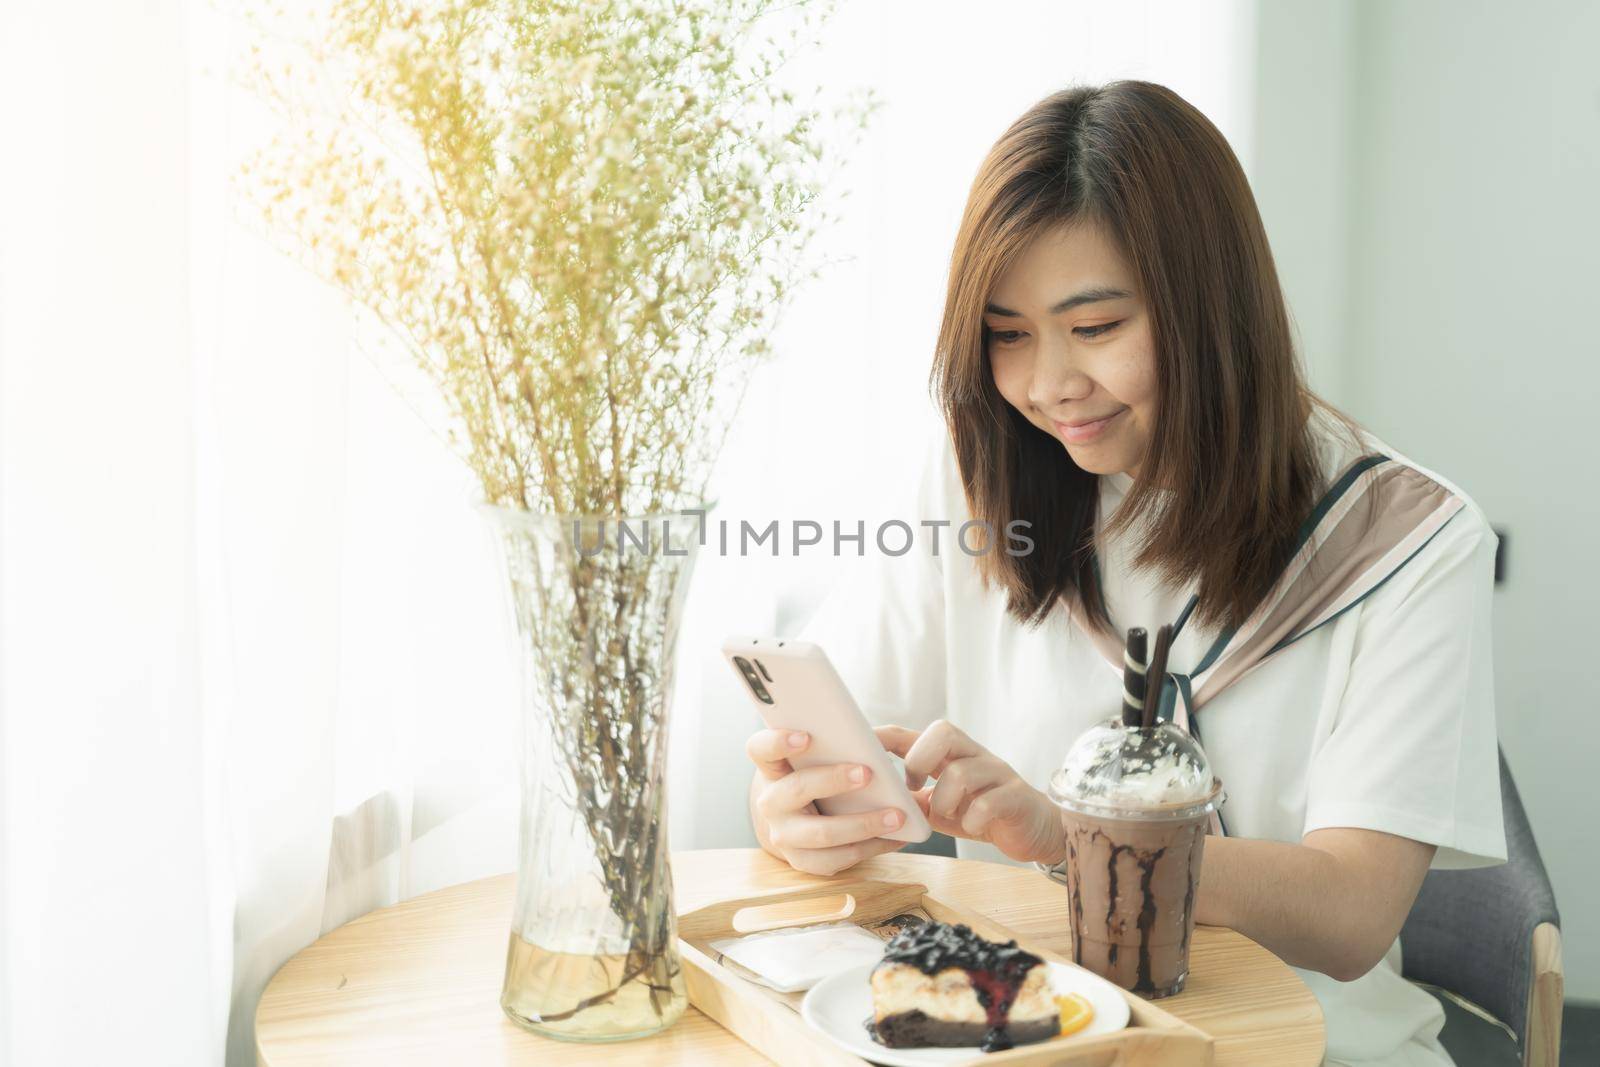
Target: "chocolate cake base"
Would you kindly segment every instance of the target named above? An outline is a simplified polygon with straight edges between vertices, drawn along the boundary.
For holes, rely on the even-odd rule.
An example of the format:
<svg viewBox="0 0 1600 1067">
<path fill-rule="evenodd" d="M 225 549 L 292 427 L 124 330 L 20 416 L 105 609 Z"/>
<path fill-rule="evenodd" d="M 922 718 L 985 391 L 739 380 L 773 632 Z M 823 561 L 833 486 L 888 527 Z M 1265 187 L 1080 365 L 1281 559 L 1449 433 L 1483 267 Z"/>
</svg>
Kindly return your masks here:
<svg viewBox="0 0 1600 1067">
<path fill-rule="evenodd" d="M 866 1027 L 879 1043 L 889 1048 L 960 1047 L 980 1046 L 983 1051 L 999 1051 L 1017 1045 L 1029 1044 L 1053 1038 L 1059 1032 L 1059 1021 L 1054 1017 L 1011 1024 L 992 1030 L 984 1024 L 933 1019 L 918 1009 L 889 1015 L 879 1021 L 867 1020 Z"/>
</svg>

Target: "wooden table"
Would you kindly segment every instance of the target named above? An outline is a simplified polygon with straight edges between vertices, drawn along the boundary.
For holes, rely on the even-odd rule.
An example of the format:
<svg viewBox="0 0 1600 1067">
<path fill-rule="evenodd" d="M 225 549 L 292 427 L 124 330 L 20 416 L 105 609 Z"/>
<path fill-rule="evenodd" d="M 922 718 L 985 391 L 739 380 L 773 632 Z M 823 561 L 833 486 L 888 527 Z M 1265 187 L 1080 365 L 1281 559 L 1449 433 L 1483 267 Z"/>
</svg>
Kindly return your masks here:
<svg viewBox="0 0 1600 1067">
<path fill-rule="evenodd" d="M 692 1007 L 677 1024 L 653 1038 L 625 1043 L 585 1045 L 543 1039 L 509 1022 L 499 1004 L 515 879 L 507 874 L 442 890 L 363 916 L 332 932 L 292 957 L 269 982 L 256 1014 L 257 1062 L 264 1067 L 433 1064 L 518 1065 L 639 1063 L 652 1065 L 763 1064 L 770 1062 Z M 1316 1065 L 1325 1049 L 1322 1014 L 1311 992 L 1285 964 L 1250 940 L 1226 928 L 1200 927 L 1195 931 L 1187 989 L 1161 1006 L 1216 1037 L 1216 1067 Z M 850 869 L 848 876 L 920 882 L 945 899 L 991 916 L 1047 948 L 1069 953 L 1063 890 L 1031 869 L 921 855 L 888 854 Z M 679 911 L 766 889 L 816 882 L 755 849 L 682 852 L 673 856 Z"/>
</svg>

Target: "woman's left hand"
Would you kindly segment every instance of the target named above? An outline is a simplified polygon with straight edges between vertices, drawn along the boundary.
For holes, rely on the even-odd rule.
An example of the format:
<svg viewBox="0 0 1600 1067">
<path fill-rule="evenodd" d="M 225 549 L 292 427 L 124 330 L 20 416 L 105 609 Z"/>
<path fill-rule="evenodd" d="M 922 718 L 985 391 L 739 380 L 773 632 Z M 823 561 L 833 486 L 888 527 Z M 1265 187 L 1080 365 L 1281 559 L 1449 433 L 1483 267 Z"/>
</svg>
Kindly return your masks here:
<svg viewBox="0 0 1600 1067">
<path fill-rule="evenodd" d="M 876 727 L 876 735 L 886 749 L 904 758 L 908 785 L 935 831 L 990 843 L 1014 860 L 1057 864 L 1065 854 L 1065 834 L 1058 807 L 1043 793 L 1031 786 L 1012 768 L 946 720 L 939 720 L 920 732 L 898 726 Z"/>
</svg>

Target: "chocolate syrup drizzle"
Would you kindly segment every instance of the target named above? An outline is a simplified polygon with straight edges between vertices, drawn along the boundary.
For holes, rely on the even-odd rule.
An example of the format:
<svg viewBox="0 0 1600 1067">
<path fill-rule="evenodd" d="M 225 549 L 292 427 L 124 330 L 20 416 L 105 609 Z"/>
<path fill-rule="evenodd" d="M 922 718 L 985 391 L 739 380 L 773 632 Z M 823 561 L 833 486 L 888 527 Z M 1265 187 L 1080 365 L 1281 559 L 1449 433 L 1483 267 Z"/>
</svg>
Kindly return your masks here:
<svg viewBox="0 0 1600 1067">
<path fill-rule="evenodd" d="M 1146 854 L 1135 853 L 1140 871 L 1141 906 L 1137 921 L 1137 927 L 1140 933 L 1140 949 L 1137 971 L 1136 990 L 1154 991 L 1149 944 L 1156 917 L 1156 907 L 1151 885 L 1156 864 L 1166 852 L 1165 847 Z M 1110 863 L 1115 866 L 1115 853 Z"/>
<path fill-rule="evenodd" d="M 966 970 L 978 1002 L 985 1008 L 988 1028 L 979 1047 L 985 1053 L 1011 1048 L 1013 1043 L 1007 1031 L 1009 1012 L 1022 983 L 1029 971 L 1043 962 L 1040 958 L 1020 948 L 1015 940 L 999 943 L 984 940 L 964 924 L 930 922 L 918 928 L 902 930 L 886 943 L 883 962 L 911 965 L 930 977 L 951 966 Z"/>
<path fill-rule="evenodd" d="M 1130 845 L 1111 845 L 1107 865 L 1108 900 L 1106 915 L 1106 928 L 1111 928 L 1115 922 L 1119 890 L 1118 857 L 1126 852 L 1139 869 L 1140 907 L 1136 920 L 1139 935 L 1138 956 L 1134 992 L 1148 993 L 1157 991 L 1152 976 L 1150 941 L 1156 918 L 1156 905 L 1152 885 L 1156 865 L 1168 851 L 1166 847 L 1148 851 L 1138 849 Z M 1069 841 L 1069 898 L 1076 918 L 1075 929 L 1082 929 L 1082 900 L 1081 883 L 1077 875 L 1079 858 L 1077 848 Z M 1192 877 L 1188 881 L 1180 923 L 1186 924 L 1193 907 L 1195 885 Z M 1117 963 L 1120 946 L 1114 942 L 1107 946 L 1108 962 L 1113 966 Z M 1074 946 L 1074 961 L 1083 965 L 1083 945 L 1075 939 Z"/>
</svg>

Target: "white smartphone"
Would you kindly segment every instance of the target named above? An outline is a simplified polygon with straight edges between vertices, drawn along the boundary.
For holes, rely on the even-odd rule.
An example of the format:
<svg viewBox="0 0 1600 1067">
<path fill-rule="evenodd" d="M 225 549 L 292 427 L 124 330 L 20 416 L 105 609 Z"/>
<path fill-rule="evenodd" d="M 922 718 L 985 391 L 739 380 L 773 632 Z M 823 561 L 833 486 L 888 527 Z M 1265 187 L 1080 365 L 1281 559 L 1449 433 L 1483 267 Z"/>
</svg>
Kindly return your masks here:
<svg viewBox="0 0 1600 1067">
<path fill-rule="evenodd" d="M 816 765 L 857 762 L 871 768 L 871 780 L 861 788 L 817 801 L 818 810 L 827 815 L 851 814 L 888 808 L 901 809 L 906 819 L 900 829 L 880 836 L 916 844 L 929 838 L 932 829 L 905 784 L 903 772 L 895 766 L 821 647 L 804 641 L 730 637 L 721 648 L 769 729 L 805 731 L 812 743 L 789 761 L 797 770 Z"/>
</svg>

